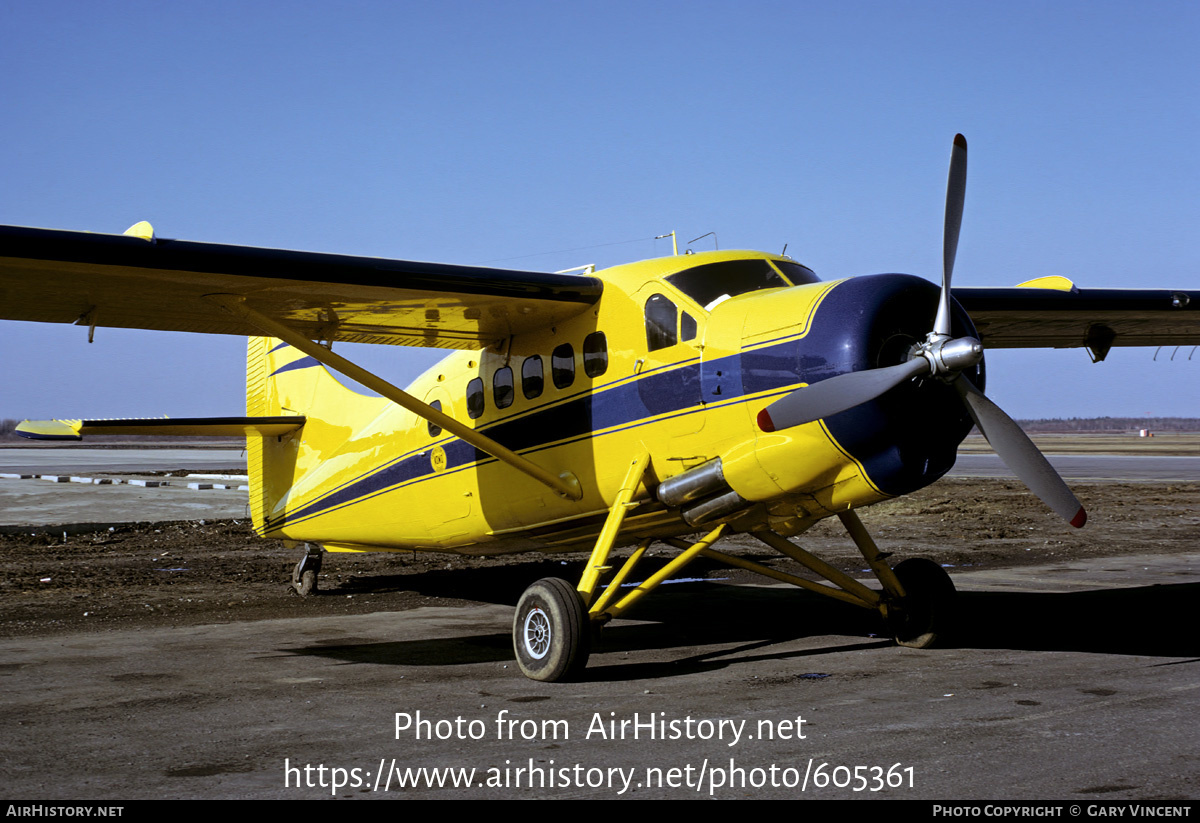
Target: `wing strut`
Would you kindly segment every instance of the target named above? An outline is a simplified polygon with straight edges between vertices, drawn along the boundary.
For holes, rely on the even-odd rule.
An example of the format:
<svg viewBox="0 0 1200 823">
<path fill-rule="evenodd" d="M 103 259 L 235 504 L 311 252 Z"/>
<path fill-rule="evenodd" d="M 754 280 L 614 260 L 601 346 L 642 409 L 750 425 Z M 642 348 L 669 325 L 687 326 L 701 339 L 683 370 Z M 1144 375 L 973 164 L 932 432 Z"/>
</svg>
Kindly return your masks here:
<svg viewBox="0 0 1200 823">
<path fill-rule="evenodd" d="M 389 400 L 440 427 L 480 450 L 513 467 L 552 489 L 566 499 L 577 500 L 582 499 L 582 490 L 576 476 L 569 472 L 555 475 L 502 445 L 414 397 L 401 389 L 308 339 L 305 335 L 246 306 L 242 295 L 214 294 L 206 297 L 262 330 L 312 357 L 319 362 L 371 389 Z"/>
</svg>

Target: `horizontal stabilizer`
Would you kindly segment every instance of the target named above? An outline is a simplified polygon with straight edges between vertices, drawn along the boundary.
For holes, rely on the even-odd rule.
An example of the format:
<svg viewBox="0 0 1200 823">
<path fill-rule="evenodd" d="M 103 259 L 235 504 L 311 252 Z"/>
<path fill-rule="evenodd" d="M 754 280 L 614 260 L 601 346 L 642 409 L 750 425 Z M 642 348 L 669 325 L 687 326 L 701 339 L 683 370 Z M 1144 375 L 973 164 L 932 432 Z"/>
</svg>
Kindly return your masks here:
<svg viewBox="0 0 1200 823">
<path fill-rule="evenodd" d="M 306 418 L 302 416 L 277 416 L 271 417 L 171 418 L 126 418 L 120 419 L 23 421 L 15 430 L 21 437 L 40 440 L 80 440 L 86 435 L 146 435 L 159 436 L 264 437 L 281 435 L 297 429 L 304 425 Z"/>
</svg>

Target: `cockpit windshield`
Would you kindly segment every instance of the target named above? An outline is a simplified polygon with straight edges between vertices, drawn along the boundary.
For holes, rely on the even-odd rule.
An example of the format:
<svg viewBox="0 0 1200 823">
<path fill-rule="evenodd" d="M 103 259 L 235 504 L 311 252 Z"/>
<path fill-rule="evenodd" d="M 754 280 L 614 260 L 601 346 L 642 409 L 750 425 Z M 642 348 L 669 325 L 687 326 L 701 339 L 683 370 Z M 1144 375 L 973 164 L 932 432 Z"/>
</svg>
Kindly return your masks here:
<svg viewBox="0 0 1200 823">
<path fill-rule="evenodd" d="M 743 293 L 770 288 L 786 287 L 790 285 L 819 282 L 817 276 L 810 270 L 798 264 L 779 261 L 774 262 L 790 279 L 790 284 L 766 259 L 752 259 L 720 262 L 700 266 L 667 276 L 666 280 L 705 309 L 710 310 L 724 300 Z"/>
</svg>

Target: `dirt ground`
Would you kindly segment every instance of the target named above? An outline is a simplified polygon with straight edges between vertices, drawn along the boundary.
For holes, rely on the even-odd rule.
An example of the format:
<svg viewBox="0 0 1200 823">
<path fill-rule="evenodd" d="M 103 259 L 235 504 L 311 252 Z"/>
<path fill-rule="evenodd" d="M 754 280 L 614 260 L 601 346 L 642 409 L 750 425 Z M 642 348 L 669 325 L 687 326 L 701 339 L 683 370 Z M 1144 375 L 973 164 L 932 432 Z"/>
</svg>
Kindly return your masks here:
<svg viewBox="0 0 1200 823">
<path fill-rule="evenodd" d="M 288 617 L 396 611 L 431 605 L 451 606 L 474 602 L 515 603 L 527 584 L 546 575 L 578 580 L 584 554 L 518 554 L 493 559 L 437 554 L 327 554 L 317 596 L 298 598 L 286 583 L 302 551 L 253 537 L 246 521 L 198 521 L 135 525 L 93 534 L 0 536 L 0 619 L 10 637 L 145 626 L 179 626 Z M 882 549 L 902 558 L 921 555 L 951 567 L 995 568 L 1135 553 L 1168 554 L 1195 550 L 1200 544 L 1200 484 L 1073 483 L 1090 516 L 1087 527 L 1077 532 L 1060 522 L 1016 481 L 951 479 L 912 495 L 864 510 L 861 516 Z M 829 519 L 796 541 L 843 570 L 858 571 L 865 565 L 836 520 Z M 740 536 L 719 546 L 801 575 L 803 571 L 748 536 Z M 686 572 L 687 576 L 751 579 L 750 575 L 699 559 Z M 675 551 L 657 546 L 639 569 L 639 578 Z"/>
</svg>

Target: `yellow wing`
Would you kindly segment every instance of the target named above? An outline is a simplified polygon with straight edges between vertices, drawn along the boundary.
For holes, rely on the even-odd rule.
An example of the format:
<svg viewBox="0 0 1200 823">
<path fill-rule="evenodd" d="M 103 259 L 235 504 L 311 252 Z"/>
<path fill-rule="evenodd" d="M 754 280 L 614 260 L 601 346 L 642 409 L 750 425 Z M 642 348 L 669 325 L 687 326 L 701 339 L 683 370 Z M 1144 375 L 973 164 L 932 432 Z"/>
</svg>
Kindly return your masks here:
<svg viewBox="0 0 1200 823">
<path fill-rule="evenodd" d="M 600 298 L 602 282 L 592 277 L 200 243 L 156 238 L 144 223 L 141 230 L 124 236 L 0 226 L 0 319 L 253 336 L 262 333 L 204 296 L 216 294 L 241 295 L 248 307 L 283 322 L 316 340 L 473 349 L 512 335 L 553 325 L 586 310 Z"/>
</svg>

